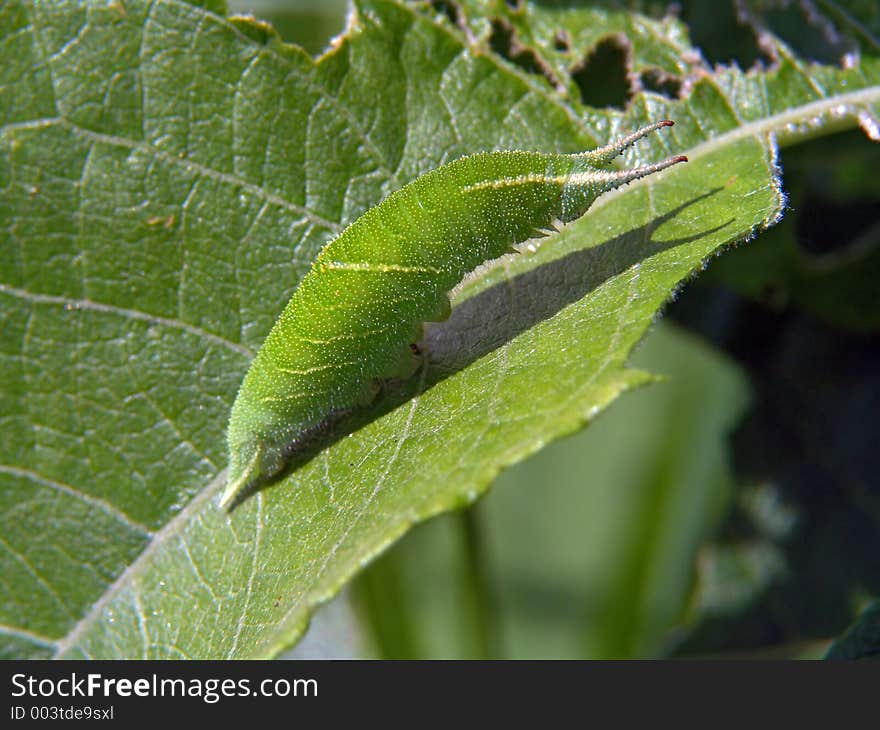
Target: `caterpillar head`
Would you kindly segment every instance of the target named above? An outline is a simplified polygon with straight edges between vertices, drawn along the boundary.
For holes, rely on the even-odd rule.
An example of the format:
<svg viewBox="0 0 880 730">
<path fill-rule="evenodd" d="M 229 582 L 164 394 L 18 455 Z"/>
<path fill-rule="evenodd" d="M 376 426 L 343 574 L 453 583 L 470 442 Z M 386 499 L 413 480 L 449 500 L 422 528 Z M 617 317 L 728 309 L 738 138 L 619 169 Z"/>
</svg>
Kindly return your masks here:
<svg viewBox="0 0 880 730">
<path fill-rule="evenodd" d="M 259 423 L 264 410 L 248 408 L 248 403 L 237 400 L 230 420 L 227 436 L 230 458 L 228 466 L 227 484 L 220 501 L 221 508 L 229 509 L 255 487 L 267 481 L 280 471 L 284 464 L 285 454 L 283 446 L 274 446 L 275 439 L 268 436 L 268 423 Z"/>
<path fill-rule="evenodd" d="M 570 165 L 570 169 L 566 171 L 567 180 L 562 192 L 560 217 L 563 222 L 569 222 L 583 215 L 592 204 L 601 194 L 643 177 L 650 175 L 687 160 L 687 156 L 679 155 L 658 163 L 648 164 L 625 170 L 611 169 L 607 166 L 627 148 L 640 139 L 660 128 L 672 126 L 672 120 L 663 120 L 642 129 L 609 145 L 586 152 L 567 156 L 566 160 Z"/>
</svg>

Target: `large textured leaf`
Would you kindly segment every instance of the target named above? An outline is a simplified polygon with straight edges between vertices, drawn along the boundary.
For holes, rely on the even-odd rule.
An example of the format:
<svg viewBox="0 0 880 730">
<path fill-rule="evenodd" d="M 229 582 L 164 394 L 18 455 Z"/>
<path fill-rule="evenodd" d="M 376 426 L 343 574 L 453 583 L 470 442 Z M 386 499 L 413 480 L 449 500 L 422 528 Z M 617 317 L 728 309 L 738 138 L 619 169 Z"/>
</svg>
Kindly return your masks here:
<svg viewBox="0 0 880 730">
<path fill-rule="evenodd" d="M 267 26 L 175 0 L 111 2 L 9 2 L 0 5 L 0 243 L 2 250 L 0 374 L 2 381 L 0 599 L 6 656 L 195 657 L 272 656 L 299 637 L 313 608 L 417 520 L 476 500 L 499 470 L 585 424 L 622 392 L 650 378 L 626 367 L 627 356 L 670 294 L 723 245 L 746 237 L 776 219 L 783 207 L 770 136 L 786 142 L 855 124 L 876 131 L 880 69 L 870 55 L 846 71 L 800 63 L 781 49 L 778 67 L 761 74 L 703 68 L 678 27 L 673 44 L 656 28 L 657 64 L 690 79 L 681 102 L 652 93 L 633 96 L 626 116 L 586 110 L 571 93 L 479 46 L 481 40 L 428 9 L 378 0 L 358 2 L 346 37 L 317 62 L 278 41 Z M 224 479 L 224 430 L 229 406 L 248 361 L 322 242 L 385 194 L 428 169 L 471 150 L 508 147 L 569 151 L 586 147 L 661 116 L 678 120 L 674 133 L 642 145 L 629 162 L 656 160 L 678 151 L 690 155 L 691 163 L 602 200 L 591 214 L 545 243 L 538 253 L 490 267 L 459 290 L 452 319 L 425 335 L 431 366 L 414 381 L 388 389 L 370 413 L 358 414 L 301 459 L 297 469 L 228 516 L 215 505 Z M 587 27 L 576 10 L 557 22 Z M 609 14 L 606 21 L 628 28 L 625 15 Z M 550 30 L 534 24 L 535 43 Z"/>
</svg>

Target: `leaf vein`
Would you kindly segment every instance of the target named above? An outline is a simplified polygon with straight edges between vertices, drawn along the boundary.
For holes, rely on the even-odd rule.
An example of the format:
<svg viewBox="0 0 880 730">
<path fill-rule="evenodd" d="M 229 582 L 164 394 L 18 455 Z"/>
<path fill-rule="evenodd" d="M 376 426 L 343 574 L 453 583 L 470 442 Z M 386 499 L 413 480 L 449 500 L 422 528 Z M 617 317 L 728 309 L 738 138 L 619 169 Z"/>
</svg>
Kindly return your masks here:
<svg viewBox="0 0 880 730">
<path fill-rule="evenodd" d="M 106 304 L 83 298 L 78 299 L 59 295 L 38 294 L 0 283 L 0 294 L 4 294 L 38 304 L 61 306 L 68 310 L 80 310 L 97 312 L 164 326 L 185 331 L 218 346 L 235 351 L 249 358 L 253 358 L 253 351 L 244 345 L 236 343 L 191 324 L 173 318 L 169 318 L 132 309 Z"/>
</svg>

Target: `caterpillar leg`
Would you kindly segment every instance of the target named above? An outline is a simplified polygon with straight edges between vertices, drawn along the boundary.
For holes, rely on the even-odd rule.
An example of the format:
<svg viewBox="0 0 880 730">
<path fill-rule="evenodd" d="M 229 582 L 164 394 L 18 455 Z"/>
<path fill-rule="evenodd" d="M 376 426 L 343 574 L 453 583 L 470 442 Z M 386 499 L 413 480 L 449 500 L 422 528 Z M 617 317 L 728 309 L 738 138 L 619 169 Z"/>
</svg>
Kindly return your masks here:
<svg viewBox="0 0 880 730">
<path fill-rule="evenodd" d="M 401 351 L 397 359 L 382 376 L 383 378 L 394 379 L 407 379 L 417 372 L 424 360 L 424 355 L 416 345 L 412 344 Z"/>
<path fill-rule="evenodd" d="M 451 303 L 448 296 L 444 296 L 441 300 L 438 311 L 436 313 L 435 317 L 430 320 L 434 322 L 442 322 L 449 318 L 451 314 Z M 421 339 L 422 333 L 422 329 L 421 326 L 416 340 Z"/>
<path fill-rule="evenodd" d="M 355 405 L 358 407 L 363 407 L 369 405 L 377 396 L 381 389 L 381 382 L 377 379 L 370 379 L 364 383 L 358 396 Z"/>
</svg>

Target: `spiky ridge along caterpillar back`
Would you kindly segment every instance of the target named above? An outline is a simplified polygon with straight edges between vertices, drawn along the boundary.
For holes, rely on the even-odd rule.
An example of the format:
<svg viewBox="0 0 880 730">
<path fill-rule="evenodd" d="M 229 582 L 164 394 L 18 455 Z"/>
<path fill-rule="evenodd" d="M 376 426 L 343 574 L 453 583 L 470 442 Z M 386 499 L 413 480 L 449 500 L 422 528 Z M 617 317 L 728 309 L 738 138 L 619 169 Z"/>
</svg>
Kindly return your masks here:
<svg viewBox="0 0 880 730">
<path fill-rule="evenodd" d="M 359 217 L 321 250 L 251 364 L 234 402 L 228 427 L 229 474 L 221 505 L 229 507 L 246 492 L 281 471 L 294 440 L 336 412 L 369 402 L 375 393 L 377 380 L 410 374 L 415 370 L 410 345 L 419 339 L 423 322 L 443 320 L 449 313 L 448 292 L 483 262 L 502 256 L 557 221 L 568 222 L 582 216 L 601 193 L 687 160 L 683 155 L 629 170 L 603 169 L 627 147 L 672 121 L 660 121 L 606 146 L 587 152 L 566 155 L 515 151 L 479 153 L 446 164 L 414 180 Z"/>
</svg>

